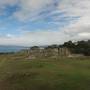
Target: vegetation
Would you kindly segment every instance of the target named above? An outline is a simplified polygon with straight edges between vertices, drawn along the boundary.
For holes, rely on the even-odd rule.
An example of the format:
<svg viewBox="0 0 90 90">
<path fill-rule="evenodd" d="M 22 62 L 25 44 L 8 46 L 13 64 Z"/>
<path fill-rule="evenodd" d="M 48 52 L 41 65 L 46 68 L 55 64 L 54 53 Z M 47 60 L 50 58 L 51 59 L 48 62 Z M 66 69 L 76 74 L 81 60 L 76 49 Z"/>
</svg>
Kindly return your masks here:
<svg viewBox="0 0 90 90">
<path fill-rule="evenodd" d="M 90 90 L 90 59 L 89 57 L 77 58 L 59 58 L 55 59 L 47 58 L 46 59 L 44 58 L 40 59 L 28 60 L 23 57 L 23 55 L 19 55 L 15 54 L 16 55 L 10 54 L 6 55 L 0 55 L 0 90 Z"/>
<path fill-rule="evenodd" d="M 36 50 L 40 48 L 38 46 L 34 46 L 29 49 L 34 50 Z"/>
<path fill-rule="evenodd" d="M 84 54 L 86 56 L 90 56 L 90 40 L 86 41 L 80 41 L 76 42 L 68 41 L 70 42 L 65 42 L 62 46 L 69 48 L 72 52 L 73 53 L 80 54 Z"/>
</svg>

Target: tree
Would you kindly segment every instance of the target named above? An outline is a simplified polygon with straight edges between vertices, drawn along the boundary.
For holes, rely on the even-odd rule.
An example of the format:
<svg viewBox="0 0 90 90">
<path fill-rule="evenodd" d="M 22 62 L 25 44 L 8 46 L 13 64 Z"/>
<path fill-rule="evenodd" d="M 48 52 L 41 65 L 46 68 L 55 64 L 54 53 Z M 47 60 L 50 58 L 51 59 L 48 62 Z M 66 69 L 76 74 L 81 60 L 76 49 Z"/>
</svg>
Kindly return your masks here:
<svg viewBox="0 0 90 90">
<path fill-rule="evenodd" d="M 62 45 L 65 47 L 70 48 L 74 48 L 75 46 L 75 44 L 71 41 L 67 41 L 69 42 L 66 42 Z"/>
<path fill-rule="evenodd" d="M 34 50 L 40 49 L 40 47 L 36 46 L 34 46 L 29 49 Z"/>
</svg>

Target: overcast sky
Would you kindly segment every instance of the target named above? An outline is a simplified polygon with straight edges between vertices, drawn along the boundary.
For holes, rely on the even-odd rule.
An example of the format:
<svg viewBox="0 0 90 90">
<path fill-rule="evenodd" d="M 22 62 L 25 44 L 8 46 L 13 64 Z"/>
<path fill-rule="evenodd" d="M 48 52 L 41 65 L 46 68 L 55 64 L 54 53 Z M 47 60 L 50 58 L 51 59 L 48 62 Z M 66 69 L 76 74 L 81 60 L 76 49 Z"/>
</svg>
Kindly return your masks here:
<svg viewBox="0 0 90 90">
<path fill-rule="evenodd" d="M 90 39 L 90 0 L 0 0 L 0 45 L 14 45 L 25 46 L 40 45 L 57 44 L 61 44 L 66 41 L 71 40 L 77 41 L 76 40 Z"/>
</svg>

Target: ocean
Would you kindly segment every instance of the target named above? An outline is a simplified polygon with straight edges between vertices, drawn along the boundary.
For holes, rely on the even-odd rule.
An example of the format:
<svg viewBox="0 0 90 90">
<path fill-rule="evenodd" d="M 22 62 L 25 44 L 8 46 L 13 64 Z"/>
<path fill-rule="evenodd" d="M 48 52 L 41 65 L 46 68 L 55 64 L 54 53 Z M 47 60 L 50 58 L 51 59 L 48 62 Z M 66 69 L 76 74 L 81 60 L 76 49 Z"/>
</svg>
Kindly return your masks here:
<svg viewBox="0 0 90 90">
<path fill-rule="evenodd" d="M 0 53 L 4 53 L 11 52 L 17 52 L 24 49 L 27 49 L 27 47 L 17 46 L 0 46 Z"/>
</svg>

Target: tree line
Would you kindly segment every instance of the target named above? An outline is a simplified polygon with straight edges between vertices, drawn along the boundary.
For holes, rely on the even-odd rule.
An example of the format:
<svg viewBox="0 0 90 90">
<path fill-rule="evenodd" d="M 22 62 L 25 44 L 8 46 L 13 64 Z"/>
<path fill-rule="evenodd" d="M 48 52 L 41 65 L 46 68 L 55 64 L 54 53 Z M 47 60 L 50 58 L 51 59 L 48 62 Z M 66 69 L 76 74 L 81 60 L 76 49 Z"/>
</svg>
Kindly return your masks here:
<svg viewBox="0 0 90 90">
<path fill-rule="evenodd" d="M 81 41 L 74 42 L 70 41 L 66 42 L 61 46 L 69 48 L 72 53 L 80 54 L 84 54 L 86 56 L 90 56 L 90 40 L 85 41 L 83 40 Z"/>
</svg>

